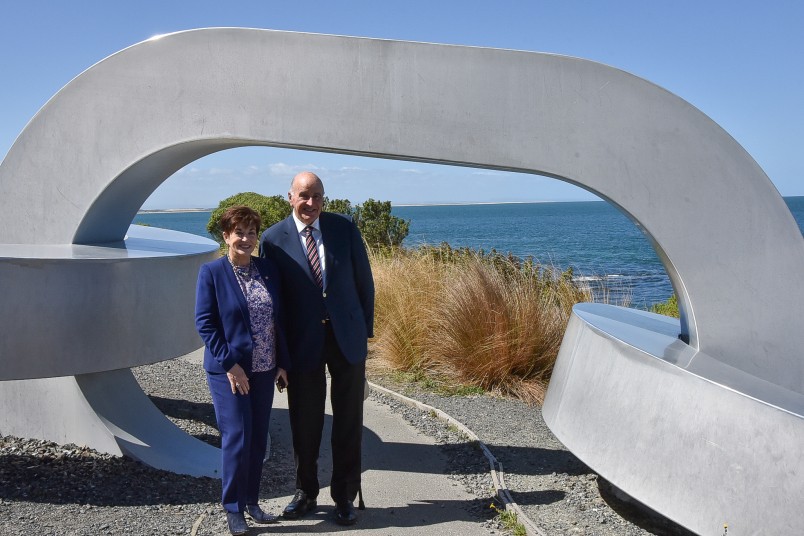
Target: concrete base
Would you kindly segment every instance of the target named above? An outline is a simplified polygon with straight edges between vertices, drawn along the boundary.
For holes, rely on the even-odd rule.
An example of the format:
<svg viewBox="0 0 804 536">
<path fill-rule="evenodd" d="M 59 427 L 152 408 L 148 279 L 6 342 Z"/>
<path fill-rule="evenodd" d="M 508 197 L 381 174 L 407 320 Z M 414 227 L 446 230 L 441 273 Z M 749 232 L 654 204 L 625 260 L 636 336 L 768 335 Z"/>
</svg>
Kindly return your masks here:
<svg viewBox="0 0 804 536">
<path fill-rule="evenodd" d="M 804 524 L 804 416 L 804 397 L 721 364 L 678 340 L 679 324 L 675 319 L 635 310 L 597 304 L 575 305 L 543 406 L 544 419 L 559 440 L 596 472 L 645 505 L 699 534 L 721 536 L 728 524 L 728 534 L 796 534 Z M 741 385 L 740 391 L 724 385 Z"/>
<path fill-rule="evenodd" d="M 150 466 L 183 474 L 220 478 L 221 451 L 188 435 L 166 418 L 144 393 L 129 368 L 113 371 L 65 377 L 0 382 L 0 434 L 49 440 L 62 444 L 70 443 L 89 446 L 96 450 L 117 455 L 127 455 Z"/>
</svg>

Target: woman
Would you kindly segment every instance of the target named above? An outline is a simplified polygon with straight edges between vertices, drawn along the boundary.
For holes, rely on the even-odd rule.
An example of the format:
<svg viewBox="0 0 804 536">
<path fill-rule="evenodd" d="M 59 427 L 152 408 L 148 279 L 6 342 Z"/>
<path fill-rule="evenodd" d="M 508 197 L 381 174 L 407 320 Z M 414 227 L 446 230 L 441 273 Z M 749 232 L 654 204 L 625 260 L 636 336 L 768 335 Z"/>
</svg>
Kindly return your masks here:
<svg viewBox="0 0 804 536">
<path fill-rule="evenodd" d="M 282 325 L 278 273 L 272 261 L 251 256 L 256 249 L 261 221 L 258 212 L 244 206 L 234 206 L 225 211 L 219 223 L 228 251 L 226 255 L 201 267 L 198 278 L 195 316 L 197 329 L 205 343 L 204 366 L 221 436 L 222 466 L 222 501 L 231 535 L 244 534 L 249 530 L 244 513 L 257 523 L 275 523 L 278 518 L 263 511 L 258 504 L 259 487 L 267 442 L 269 422 L 274 393 L 274 381 L 287 384 L 288 355 Z"/>
</svg>

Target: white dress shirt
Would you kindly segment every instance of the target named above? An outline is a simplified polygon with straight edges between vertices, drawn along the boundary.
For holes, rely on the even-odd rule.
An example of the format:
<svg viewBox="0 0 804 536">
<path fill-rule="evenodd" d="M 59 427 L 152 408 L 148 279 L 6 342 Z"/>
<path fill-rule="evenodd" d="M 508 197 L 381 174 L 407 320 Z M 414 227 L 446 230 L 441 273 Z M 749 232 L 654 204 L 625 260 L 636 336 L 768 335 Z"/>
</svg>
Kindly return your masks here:
<svg viewBox="0 0 804 536">
<path fill-rule="evenodd" d="M 322 274 L 323 288 L 326 289 L 327 277 L 325 249 L 320 228 L 320 220 L 316 219 L 311 226 L 314 229 L 312 235 L 315 240 L 319 256 Z M 306 237 L 304 231 L 307 226 L 308 225 L 299 220 L 294 211 L 292 214 L 297 229 L 299 241 L 306 258 L 307 254 Z"/>
</svg>

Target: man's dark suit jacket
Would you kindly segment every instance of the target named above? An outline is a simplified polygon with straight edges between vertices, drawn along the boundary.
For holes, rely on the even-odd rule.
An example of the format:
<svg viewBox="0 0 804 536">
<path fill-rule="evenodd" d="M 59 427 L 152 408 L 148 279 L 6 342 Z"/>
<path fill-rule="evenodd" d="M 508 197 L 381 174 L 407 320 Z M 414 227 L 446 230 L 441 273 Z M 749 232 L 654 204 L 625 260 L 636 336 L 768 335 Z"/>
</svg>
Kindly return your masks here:
<svg viewBox="0 0 804 536">
<path fill-rule="evenodd" d="M 323 293 L 314 280 L 292 215 L 267 229 L 261 237 L 261 255 L 273 260 L 281 272 L 283 293 L 285 300 L 287 338 L 292 371 L 310 371 L 320 364 L 325 338 L 325 320 L 329 319 L 340 350 L 350 363 L 355 364 L 365 360 L 367 353 L 367 338 L 373 337 L 374 297 L 374 286 L 369 260 L 359 231 L 350 217 L 333 213 L 322 212 L 318 219 L 325 249 L 326 277 Z"/>
<path fill-rule="evenodd" d="M 204 361 L 204 370 L 214 374 L 226 373 L 234 364 L 240 364 L 247 374 L 251 373 L 253 346 L 250 319 L 247 303 L 228 259 L 224 256 L 217 260 L 204 264 L 199 271 L 196 293 L 196 327 L 205 344 Z M 284 305 L 280 294 L 278 269 L 271 262 L 257 257 L 254 261 L 273 300 L 276 337 L 276 356 L 278 366 L 287 370 L 290 364 L 285 338 L 284 319 L 282 315 Z"/>
</svg>

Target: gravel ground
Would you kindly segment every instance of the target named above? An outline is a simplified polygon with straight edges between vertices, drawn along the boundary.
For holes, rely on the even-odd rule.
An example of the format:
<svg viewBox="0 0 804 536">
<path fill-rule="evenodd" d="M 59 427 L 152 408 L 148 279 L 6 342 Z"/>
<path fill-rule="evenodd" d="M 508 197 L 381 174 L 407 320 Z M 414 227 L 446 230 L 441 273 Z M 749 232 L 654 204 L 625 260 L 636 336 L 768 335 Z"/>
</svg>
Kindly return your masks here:
<svg viewBox="0 0 804 536">
<path fill-rule="evenodd" d="M 228 534 L 219 504 L 220 484 L 218 480 L 184 476 L 154 469 L 129 459 L 101 454 L 83 447 L 0 436 L 0 533 L 4 535 L 111 535 Z M 371 380 L 446 412 L 477 434 L 504 468 L 505 480 L 515 502 L 546 535 L 638 536 L 643 535 L 689 535 L 684 530 L 655 515 L 617 499 L 609 486 L 564 448 L 548 430 L 538 409 L 515 401 L 490 396 L 442 397 L 407 384 L 398 384 L 386 376 L 371 373 Z M 134 369 L 134 375 L 164 414 L 191 435 L 218 446 L 219 438 L 202 368 L 184 359 L 178 359 Z M 449 459 L 449 473 L 477 498 L 467 508 L 493 534 L 502 532 L 490 506 L 494 494 L 488 463 L 482 452 L 461 433 L 430 414 L 373 392 L 372 398 L 387 405 L 421 431 L 434 437 Z M 271 469 L 262 477 L 265 498 L 292 494 L 293 455 L 273 444 Z"/>
<path fill-rule="evenodd" d="M 191 477 L 154 469 L 127 458 L 107 455 L 82 447 L 57 445 L 46 441 L 0 437 L 0 534 L 5 536 L 30 535 L 150 535 L 159 536 L 189 534 L 206 535 L 229 534 L 220 505 L 220 480 Z M 132 370 L 140 383 L 166 416 L 190 434 L 216 446 L 220 445 L 213 409 L 202 368 L 182 358 Z M 270 469 L 263 476 L 262 490 L 274 490 L 278 495 L 291 493 L 294 478 L 292 454 L 274 449 Z"/>
<path fill-rule="evenodd" d="M 474 432 L 502 466 L 506 485 L 514 501 L 532 522 L 546 535 L 621 536 L 693 536 L 690 532 L 629 499 L 581 462 L 556 439 L 543 420 L 539 408 L 514 400 L 487 395 L 459 396 L 441 396 L 420 388 L 415 384 L 403 384 L 393 381 L 392 376 L 374 373 L 371 379 L 382 386 L 429 405 L 446 413 Z M 402 411 L 408 421 L 421 429 L 429 420 L 416 416 L 421 411 L 408 409 Z M 475 495 L 483 495 L 483 486 L 471 478 L 459 477 Z M 486 490 L 491 482 L 486 464 L 485 482 Z M 454 471 L 462 472 L 462 462 L 457 461 Z M 432 429 L 425 432 L 435 434 Z"/>
</svg>

